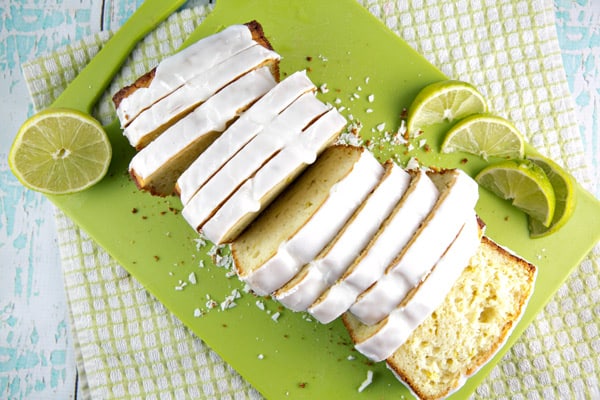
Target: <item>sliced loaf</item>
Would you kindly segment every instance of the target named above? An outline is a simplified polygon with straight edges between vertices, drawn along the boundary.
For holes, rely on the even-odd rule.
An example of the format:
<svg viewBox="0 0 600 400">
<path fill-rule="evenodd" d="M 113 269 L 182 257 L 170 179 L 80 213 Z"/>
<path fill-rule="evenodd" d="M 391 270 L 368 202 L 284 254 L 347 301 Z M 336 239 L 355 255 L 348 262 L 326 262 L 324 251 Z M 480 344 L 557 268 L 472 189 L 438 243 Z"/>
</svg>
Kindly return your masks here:
<svg viewBox="0 0 600 400">
<path fill-rule="evenodd" d="M 356 349 L 373 361 L 380 361 L 390 356 L 431 313 L 440 306 L 446 296 L 468 263 L 472 255 L 476 253 L 479 246 L 482 233 L 474 211 L 452 243 L 425 279 L 412 289 L 403 301 L 388 316 L 378 323 L 373 325 L 367 325 L 363 324 L 349 312 L 344 314 L 343 320 L 355 344 Z"/>
<path fill-rule="evenodd" d="M 373 191 L 344 227 L 328 245 L 312 260 L 301 269 L 295 277 L 274 293 L 273 297 L 290 309 L 297 311 L 304 311 L 332 284 L 341 276 L 352 262 L 366 246 L 384 221 L 390 214 L 409 186 L 410 175 L 390 160 L 384 164 L 385 172 Z"/>
<path fill-rule="evenodd" d="M 412 177 L 409 187 L 392 212 L 366 247 L 358 256 L 339 279 L 331 286 L 308 308 L 308 312 L 322 323 L 329 323 L 349 309 L 360 294 L 380 278 L 389 264 L 411 239 L 438 199 L 438 189 L 424 171 L 411 171 Z"/>
<path fill-rule="evenodd" d="M 278 80 L 278 72 L 277 63 L 280 58 L 278 54 L 260 45 L 256 44 L 234 55 L 199 75 L 139 114 L 124 130 L 124 134 L 128 139 L 131 145 L 140 150 L 171 126 L 227 85 L 249 72 L 263 66 L 269 66 L 274 77 Z"/>
<path fill-rule="evenodd" d="M 278 84 L 254 104 L 199 156 L 181 176 L 177 182 L 176 189 L 183 205 L 187 204 L 192 196 L 228 161 L 280 113 L 302 94 L 317 90 L 306 74 L 306 71 L 300 71 L 291 75 Z"/>
<path fill-rule="evenodd" d="M 269 294 L 278 289 L 293 277 L 302 266 L 316 256 L 337 233 L 374 187 L 383 173 L 383 167 L 370 152 L 363 148 L 349 146 L 331 146 L 233 242 L 231 246 L 235 267 L 239 277 L 248 284 L 253 291 L 260 295 Z"/>
<path fill-rule="evenodd" d="M 430 400 L 445 398 L 460 387 L 466 379 L 492 358 L 502 346 L 519 320 L 534 289 L 536 268 L 484 236 L 479 248 L 440 307 L 431 314 L 386 361 L 388 368 L 420 398 Z"/>
<path fill-rule="evenodd" d="M 221 31 L 202 39 L 182 50 L 166 58 L 155 68 L 140 77 L 132 84 L 122 88 L 113 96 L 113 100 L 117 114 L 122 126 L 125 127 L 143 111 L 182 86 L 191 79 L 241 51 L 256 44 L 261 44 L 264 48 L 272 49 L 264 34 L 261 25 L 255 21 L 242 25 L 232 25 Z"/>
<path fill-rule="evenodd" d="M 211 217 L 228 197 L 274 155 L 288 144 L 298 140 L 304 128 L 329 109 L 324 103 L 317 99 L 314 93 L 305 93 L 297 99 L 280 114 L 275 117 L 268 125 L 226 163 L 196 192 L 185 206 L 182 214 L 189 224 L 196 230 L 200 230 L 205 222 Z"/>
<path fill-rule="evenodd" d="M 263 67 L 243 76 L 220 91 L 166 131 L 134 156 L 130 163 L 129 171 L 139 189 L 148 191 L 156 195 L 166 196 L 173 193 L 176 181 L 182 173 L 223 130 L 242 112 L 268 91 L 275 86 L 276 82 L 269 68 Z"/>
<path fill-rule="evenodd" d="M 272 158 L 238 189 L 232 195 L 202 227 L 202 232 L 207 238 L 215 243 L 227 243 L 233 241 L 253 220 L 264 209 L 309 165 L 314 163 L 318 155 L 328 146 L 332 144 L 346 125 L 346 120 L 336 109 L 332 108 L 311 125 L 299 136 L 297 140 L 289 144 Z"/>
<path fill-rule="evenodd" d="M 409 291 L 427 275 L 452 242 L 467 219 L 472 214 L 478 198 L 478 185 L 473 179 L 461 170 L 455 169 L 430 173 L 430 177 L 438 188 L 440 195 L 434 207 L 412 238 L 395 259 L 389 264 L 383 276 L 357 298 L 350 311 L 364 323 L 370 325 L 379 322 L 407 296 Z"/>
</svg>

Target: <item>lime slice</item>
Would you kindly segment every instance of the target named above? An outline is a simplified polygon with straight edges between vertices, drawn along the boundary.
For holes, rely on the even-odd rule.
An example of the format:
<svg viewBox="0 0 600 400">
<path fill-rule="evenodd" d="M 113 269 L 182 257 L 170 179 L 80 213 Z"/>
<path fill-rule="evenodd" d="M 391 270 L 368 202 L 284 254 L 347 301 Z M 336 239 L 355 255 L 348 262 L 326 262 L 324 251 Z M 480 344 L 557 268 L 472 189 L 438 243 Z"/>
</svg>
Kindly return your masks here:
<svg viewBox="0 0 600 400">
<path fill-rule="evenodd" d="M 109 140 L 101 125 L 92 117 L 77 111 L 65 109 L 49 109 L 33 116 L 24 123 L 17 134 L 9 153 L 9 166 L 14 174 L 25 187 L 48 194 L 64 194 L 76 192 L 87 188 L 98 182 L 106 173 L 110 163 L 112 151 Z"/>
<path fill-rule="evenodd" d="M 465 82 L 453 80 L 447 80 L 434 83 L 425 87 L 421 90 L 413 101 L 408 110 L 407 117 L 407 129 L 409 133 L 415 134 L 423 128 L 437 123 L 454 121 L 475 113 L 485 112 L 487 109 L 486 101 L 474 86 Z"/>
<path fill-rule="evenodd" d="M 555 194 L 555 209 L 553 218 L 549 227 L 546 227 L 538 221 L 530 218 L 529 223 L 529 228 L 531 237 L 543 237 L 558 231 L 570 218 L 575 208 L 576 200 L 573 180 L 571 176 L 564 171 L 559 165 L 552 161 L 541 156 L 528 156 L 527 158 L 543 169 L 549 179 Z"/>
<path fill-rule="evenodd" d="M 523 158 L 524 154 L 524 140 L 522 135 L 511 122 L 498 116 L 487 114 L 476 114 L 467 117 L 456 123 L 447 133 L 441 148 L 441 153 L 448 153 L 460 151 L 478 155 L 486 160 L 490 157 L 513 158 Z"/>
<path fill-rule="evenodd" d="M 542 225 L 547 226 L 552 222 L 555 206 L 555 195 L 550 181 L 542 169 L 531 161 L 523 160 L 509 160 L 490 165 L 483 169 L 475 178 L 480 185 L 504 199 L 511 200 L 513 205 L 520 209 L 534 219 L 539 221 Z"/>
</svg>

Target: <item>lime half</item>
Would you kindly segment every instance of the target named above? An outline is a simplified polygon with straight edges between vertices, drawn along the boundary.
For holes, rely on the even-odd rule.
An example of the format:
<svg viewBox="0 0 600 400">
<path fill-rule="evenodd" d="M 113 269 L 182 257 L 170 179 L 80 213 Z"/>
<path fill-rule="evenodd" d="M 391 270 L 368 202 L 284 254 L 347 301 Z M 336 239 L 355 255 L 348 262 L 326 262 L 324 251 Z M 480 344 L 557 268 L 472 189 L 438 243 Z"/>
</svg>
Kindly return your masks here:
<svg viewBox="0 0 600 400">
<path fill-rule="evenodd" d="M 488 109 L 485 99 L 473 85 L 465 82 L 453 80 L 447 80 L 434 83 L 427 86 L 421 90 L 413 101 L 408 110 L 407 119 L 407 128 L 409 133 L 414 134 L 426 127 L 437 123 L 450 122 L 460 119 L 472 114 L 484 112 Z"/>
<path fill-rule="evenodd" d="M 17 134 L 9 153 L 9 166 L 14 174 L 25 187 L 47 194 L 64 194 L 76 192 L 90 187 L 104 177 L 110 164 L 112 153 L 110 142 L 103 128 L 95 119 L 81 112 L 67 109 L 48 109 L 33 116 L 24 123 Z"/>
<path fill-rule="evenodd" d="M 573 178 L 568 174 L 557 164 L 551 160 L 540 156 L 528 156 L 527 158 L 543 169 L 549 180 L 553 188 L 555 195 L 555 209 L 553 218 L 550 225 L 546 227 L 537 220 L 530 218 L 529 223 L 529 229 L 532 237 L 544 237 L 557 231 L 570 219 L 575 207 L 576 201 Z"/>
<path fill-rule="evenodd" d="M 511 122 L 501 117 L 484 113 L 472 115 L 465 118 L 456 123 L 447 133 L 441 148 L 441 153 L 449 153 L 457 151 L 461 151 L 478 155 L 486 160 L 490 157 L 513 158 L 523 158 L 524 152 L 524 140 L 522 135 Z"/>
<path fill-rule="evenodd" d="M 511 200 L 513 205 L 523 211 L 531 218 L 538 221 L 544 226 L 549 226 L 553 218 L 555 207 L 555 196 L 552 184 L 542 169 L 531 161 L 523 160 L 509 160 L 490 165 L 483 169 L 475 178 L 480 185 L 504 199 Z"/>
</svg>

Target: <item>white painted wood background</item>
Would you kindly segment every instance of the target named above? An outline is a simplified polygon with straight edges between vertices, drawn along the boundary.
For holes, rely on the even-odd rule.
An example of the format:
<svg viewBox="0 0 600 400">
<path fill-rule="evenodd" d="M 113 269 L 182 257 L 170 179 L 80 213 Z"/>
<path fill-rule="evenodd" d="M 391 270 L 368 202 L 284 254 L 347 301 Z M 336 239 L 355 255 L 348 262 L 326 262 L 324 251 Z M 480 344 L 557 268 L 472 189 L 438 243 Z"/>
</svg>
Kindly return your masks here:
<svg viewBox="0 0 600 400">
<path fill-rule="evenodd" d="M 118 28 L 143 0 L 0 0 L 0 167 L 0 399 L 64 399 L 77 398 L 77 377 L 68 323 L 68 313 L 62 280 L 52 207 L 41 195 L 25 190 L 10 173 L 6 160 L 9 147 L 20 124 L 33 112 L 20 69 L 20 63 L 98 31 Z M 554 0 L 557 20 L 557 28 L 570 87 L 578 108 L 582 137 L 597 180 L 600 151 L 600 0 Z M 600 191 L 596 186 L 595 195 L 600 198 Z"/>
</svg>

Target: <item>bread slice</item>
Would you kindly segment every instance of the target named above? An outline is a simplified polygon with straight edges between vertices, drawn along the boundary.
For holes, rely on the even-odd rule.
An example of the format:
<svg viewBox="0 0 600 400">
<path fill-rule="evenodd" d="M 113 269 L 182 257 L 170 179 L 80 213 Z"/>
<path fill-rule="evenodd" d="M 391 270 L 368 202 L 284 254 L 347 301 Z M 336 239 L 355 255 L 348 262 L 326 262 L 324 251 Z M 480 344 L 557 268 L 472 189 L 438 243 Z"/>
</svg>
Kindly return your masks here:
<svg viewBox="0 0 600 400">
<path fill-rule="evenodd" d="M 410 175 L 393 162 L 389 161 L 384 164 L 385 172 L 373 191 L 344 227 L 328 245 L 312 260 L 302 268 L 296 276 L 273 294 L 274 298 L 293 311 L 304 311 L 332 284 L 341 276 L 352 262 L 366 246 L 406 191 L 410 182 Z"/>
<path fill-rule="evenodd" d="M 237 116 L 268 91 L 275 86 L 276 82 L 268 67 L 263 67 L 249 73 L 227 86 L 197 108 L 190 114 L 171 127 L 149 145 L 135 155 L 131 161 L 129 168 L 130 174 L 139 188 L 150 192 L 156 195 L 165 196 L 173 193 L 176 181 L 182 173 L 198 156 Z"/>
<path fill-rule="evenodd" d="M 384 318 L 407 296 L 409 291 L 428 274 L 457 235 L 467 218 L 472 213 L 478 198 L 478 184 L 464 172 L 457 169 L 429 173 L 429 176 L 438 188 L 440 195 L 434 207 L 408 244 L 403 248 L 401 253 L 392 261 L 381 278 L 357 298 L 350 311 L 364 323 L 369 325 L 377 323 Z"/>
<path fill-rule="evenodd" d="M 335 235 L 376 184 L 383 172 L 383 167 L 367 149 L 349 146 L 332 146 L 323 153 L 315 163 L 311 166 L 279 197 L 232 243 L 231 248 L 236 270 L 240 279 L 248 283 L 251 289 L 260 295 L 270 294 L 291 279 L 300 267 L 316 256 Z"/>
<path fill-rule="evenodd" d="M 156 67 L 140 77 L 133 83 L 119 90 L 113 97 L 113 102 L 122 127 L 126 127 L 143 111 L 151 107 L 154 103 L 167 96 L 188 82 L 196 76 L 202 74 L 221 62 L 243 50 L 257 44 L 272 50 L 271 46 L 265 37 L 261 26 L 256 20 L 243 25 L 233 25 L 217 33 L 202 39 L 182 50 L 166 58 Z"/>
<path fill-rule="evenodd" d="M 213 175 L 192 197 L 183 209 L 182 215 L 194 229 L 200 230 L 205 222 L 211 217 L 228 197 L 275 154 L 290 143 L 298 140 L 303 129 L 328 110 L 328 106 L 316 98 L 315 93 L 304 93 L 272 121 L 255 137 Z"/>
<path fill-rule="evenodd" d="M 438 189 L 424 171 L 411 171 L 412 177 L 409 187 L 390 215 L 367 246 L 352 263 L 344 273 L 341 278 L 330 287 L 308 308 L 308 312 L 322 323 L 329 323 L 349 309 L 360 294 L 380 278 L 389 264 L 410 240 L 428 214 L 429 214 L 438 198 Z"/>
<path fill-rule="evenodd" d="M 202 227 L 202 232 L 210 240 L 217 244 L 232 242 L 257 216 L 264 209 L 309 165 L 314 163 L 318 155 L 334 142 L 346 124 L 346 119 L 333 107 L 325 114 L 303 131 L 296 141 L 289 144 L 272 158 L 238 189 L 232 195 Z"/>
<path fill-rule="evenodd" d="M 280 57 L 277 53 L 257 44 L 234 55 L 199 75 L 139 114 L 124 130 L 124 134 L 128 139 L 131 145 L 140 150 L 171 126 L 224 87 L 248 72 L 264 66 L 269 66 L 274 77 L 278 80 L 278 62 Z"/>
<path fill-rule="evenodd" d="M 298 71 L 286 78 L 255 103 L 196 159 L 177 181 L 176 189 L 183 205 L 186 205 L 199 188 L 203 186 L 213 175 L 245 145 L 280 113 L 302 94 L 315 91 L 316 87 L 308 77 L 305 71 Z"/>
<path fill-rule="evenodd" d="M 343 314 L 343 321 L 349 331 L 356 348 L 363 354 L 374 361 L 380 361 L 390 356 L 433 311 L 439 307 L 466 266 L 479 247 L 482 233 L 474 210 L 472 214 L 467 220 L 454 240 L 426 278 L 411 290 L 404 300 L 385 318 L 377 324 L 371 325 L 363 324 L 349 312 Z"/>
<path fill-rule="evenodd" d="M 420 398 L 431 400 L 444 398 L 456 390 L 500 349 L 518 322 L 534 289 L 536 268 L 484 236 L 479 248 L 440 307 L 431 314 L 386 361 L 388 368 Z"/>
</svg>

